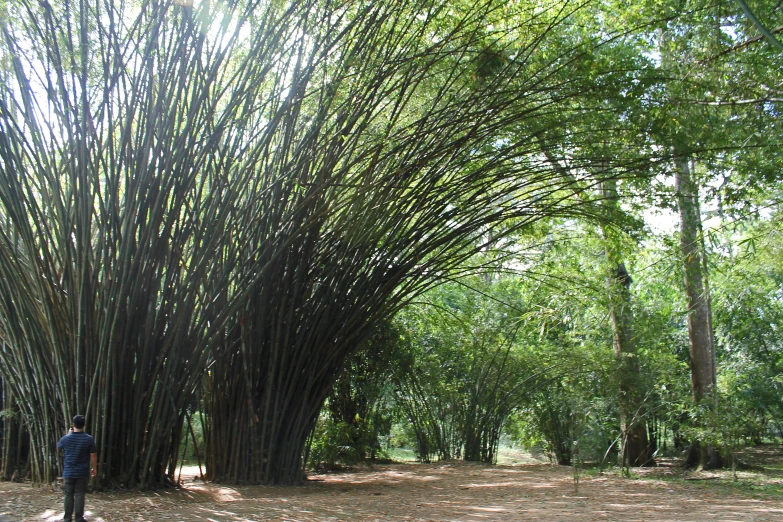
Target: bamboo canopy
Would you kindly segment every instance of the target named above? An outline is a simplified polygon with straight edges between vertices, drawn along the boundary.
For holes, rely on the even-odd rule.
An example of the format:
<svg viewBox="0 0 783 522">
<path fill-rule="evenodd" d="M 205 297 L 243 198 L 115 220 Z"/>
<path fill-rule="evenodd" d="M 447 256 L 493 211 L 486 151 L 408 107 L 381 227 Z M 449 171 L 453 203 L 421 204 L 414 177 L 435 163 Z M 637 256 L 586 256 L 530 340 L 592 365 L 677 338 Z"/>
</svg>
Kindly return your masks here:
<svg viewBox="0 0 783 522">
<path fill-rule="evenodd" d="M 18 403 L 30 437 L 34 480 L 49 483 L 59 468 L 55 445 L 73 413 L 83 413 L 100 449 L 100 484 L 153 487 L 172 481 L 185 420 L 196 411 L 206 414 L 207 476 L 222 482 L 296 483 L 303 478 L 302 449 L 344 360 L 381 321 L 491 240 L 548 216 L 584 212 L 568 198 L 574 182 L 549 168 L 540 150 L 548 144 L 523 124 L 550 113 L 581 88 L 559 75 L 578 48 L 544 59 L 535 54 L 543 39 L 569 16 L 568 4 L 514 9 L 494 0 L 459 3 L 425 1 L 243 1 L 216 3 L 100 0 L 58 4 L 23 0 L 9 5 L 0 50 L 6 64 L 0 108 L 0 325 L 0 375 Z"/>
</svg>

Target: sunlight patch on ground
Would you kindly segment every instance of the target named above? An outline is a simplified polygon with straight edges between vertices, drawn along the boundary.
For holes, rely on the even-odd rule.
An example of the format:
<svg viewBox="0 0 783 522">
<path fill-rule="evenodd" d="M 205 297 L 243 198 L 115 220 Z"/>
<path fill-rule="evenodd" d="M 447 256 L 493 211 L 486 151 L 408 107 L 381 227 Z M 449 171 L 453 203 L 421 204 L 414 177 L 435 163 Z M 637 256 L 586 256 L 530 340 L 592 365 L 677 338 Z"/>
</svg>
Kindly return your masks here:
<svg viewBox="0 0 783 522">
<path fill-rule="evenodd" d="M 194 496 L 189 493 L 193 492 L 197 492 L 209 498 L 209 500 L 217 502 L 232 502 L 242 500 L 243 496 L 240 492 L 233 488 L 208 486 L 209 485 L 189 485 L 185 491 L 185 493 L 191 500 L 198 501 Z"/>
<path fill-rule="evenodd" d="M 470 488 L 492 488 L 515 487 L 519 487 L 519 482 L 513 481 L 507 481 L 509 482 L 488 483 L 475 483 L 463 485 L 459 487 Z"/>
<path fill-rule="evenodd" d="M 39 515 L 35 520 L 42 520 L 48 522 L 62 522 L 62 512 L 52 509 L 48 509 Z M 89 510 L 85 510 L 84 516 L 86 520 L 89 520 L 93 522 L 106 522 L 102 517 L 95 517 L 93 513 Z M 4 519 L 0 519 L 1 522 Z"/>
<path fill-rule="evenodd" d="M 638 505 L 636 504 L 627 504 L 613 503 L 610 503 L 605 506 L 621 509 L 627 510 L 628 509 L 638 509 Z"/>
<path fill-rule="evenodd" d="M 471 509 L 479 511 L 496 512 L 504 512 L 508 511 L 507 509 L 499 507 L 486 507 L 472 506 Z"/>
</svg>

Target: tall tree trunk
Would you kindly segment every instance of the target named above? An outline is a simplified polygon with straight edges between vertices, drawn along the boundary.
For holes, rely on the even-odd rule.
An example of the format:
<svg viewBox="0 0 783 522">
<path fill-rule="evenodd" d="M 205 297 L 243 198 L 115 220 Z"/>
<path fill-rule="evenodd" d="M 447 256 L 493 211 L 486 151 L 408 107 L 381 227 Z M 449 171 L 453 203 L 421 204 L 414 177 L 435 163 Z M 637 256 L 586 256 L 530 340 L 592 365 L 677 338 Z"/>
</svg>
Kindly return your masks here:
<svg viewBox="0 0 783 522">
<path fill-rule="evenodd" d="M 711 401 L 710 407 L 715 407 L 716 363 L 712 323 L 712 317 L 703 244 L 702 230 L 698 194 L 698 188 L 693 180 L 690 160 L 687 156 L 675 155 L 675 183 L 680 221 L 680 240 L 685 286 L 687 298 L 689 345 L 693 398 L 697 403 L 706 400 Z M 720 454 L 710 445 L 696 445 L 689 459 L 689 463 L 694 464 L 697 459 L 703 468 L 712 468 L 721 466 Z"/>
<path fill-rule="evenodd" d="M 612 327 L 614 354 L 618 362 L 618 380 L 620 399 L 619 404 L 622 436 L 621 453 L 622 463 L 631 466 L 650 466 L 655 464 L 648 439 L 646 420 L 641 410 L 643 402 L 639 389 L 640 375 L 635 343 L 632 332 L 632 314 L 630 308 L 630 289 L 631 279 L 623 262 L 612 263 L 611 274 L 607 279 L 610 296 L 610 318 Z"/>
<path fill-rule="evenodd" d="M 606 279 L 609 301 L 609 308 L 613 337 L 613 350 L 618 363 L 619 406 L 622 435 L 622 441 L 620 455 L 622 464 L 632 466 L 649 466 L 654 464 L 647 433 L 646 420 L 642 413 L 643 400 L 639 391 L 640 377 L 636 346 L 633 331 L 633 317 L 631 305 L 630 285 L 632 281 L 623 262 L 619 239 L 614 231 L 603 225 L 602 230 L 609 274 Z M 618 212 L 618 200 L 615 180 L 603 181 L 604 202 L 610 215 Z"/>
</svg>

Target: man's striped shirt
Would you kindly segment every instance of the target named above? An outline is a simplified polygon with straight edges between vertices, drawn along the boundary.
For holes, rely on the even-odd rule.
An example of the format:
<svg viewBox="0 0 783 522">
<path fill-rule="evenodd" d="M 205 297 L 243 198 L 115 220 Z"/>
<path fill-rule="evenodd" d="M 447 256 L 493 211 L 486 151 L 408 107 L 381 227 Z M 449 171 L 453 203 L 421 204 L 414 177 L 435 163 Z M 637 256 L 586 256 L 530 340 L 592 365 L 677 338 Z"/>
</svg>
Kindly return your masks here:
<svg viewBox="0 0 783 522">
<path fill-rule="evenodd" d="M 57 445 L 58 449 L 63 449 L 65 453 L 64 462 L 63 478 L 76 478 L 89 477 L 90 473 L 90 453 L 97 453 L 97 449 L 93 437 L 83 432 L 73 432 L 61 438 Z"/>
</svg>

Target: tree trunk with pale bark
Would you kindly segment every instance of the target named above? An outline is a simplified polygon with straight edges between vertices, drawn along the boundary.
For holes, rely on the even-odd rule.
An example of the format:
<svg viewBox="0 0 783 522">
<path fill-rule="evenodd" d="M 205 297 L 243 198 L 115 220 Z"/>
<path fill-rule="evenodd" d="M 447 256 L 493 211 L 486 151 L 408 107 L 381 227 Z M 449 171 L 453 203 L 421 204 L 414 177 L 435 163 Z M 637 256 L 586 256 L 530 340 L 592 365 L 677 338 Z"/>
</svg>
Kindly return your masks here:
<svg viewBox="0 0 783 522">
<path fill-rule="evenodd" d="M 680 221 L 680 243 L 687 300 L 689 347 L 693 397 L 697 403 L 705 400 L 712 402 L 711 407 L 716 407 L 714 394 L 716 383 L 716 362 L 712 323 L 712 316 L 704 251 L 698 192 L 698 188 L 693 179 L 690 158 L 678 155 L 675 158 L 675 183 Z M 690 465 L 699 465 L 705 469 L 721 467 L 720 455 L 714 447 L 695 443 L 688 460 Z"/>
<path fill-rule="evenodd" d="M 650 466 L 655 464 L 648 439 L 646 421 L 642 411 L 643 399 L 639 391 L 640 375 L 633 329 L 633 315 L 631 304 L 630 284 L 632 280 L 626 269 L 615 233 L 608 226 L 603 226 L 602 231 L 607 260 L 608 274 L 606 281 L 609 298 L 610 321 L 612 326 L 614 355 L 618 362 L 619 405 L 622 436 L 621 453 L 621 464 L 631 466 Z M 608 180 L 603 183 L 604 199 L 608 212 L 618 212 L 616 181 Z"/>
</svg>

